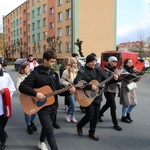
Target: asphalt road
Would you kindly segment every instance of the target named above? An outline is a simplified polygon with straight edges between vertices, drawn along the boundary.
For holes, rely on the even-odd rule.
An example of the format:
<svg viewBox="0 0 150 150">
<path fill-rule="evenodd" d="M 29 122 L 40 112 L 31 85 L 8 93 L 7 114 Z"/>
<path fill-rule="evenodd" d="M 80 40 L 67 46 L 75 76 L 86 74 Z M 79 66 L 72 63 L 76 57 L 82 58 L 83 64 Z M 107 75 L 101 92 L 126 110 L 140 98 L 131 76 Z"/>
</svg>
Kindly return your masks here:
<svg viewBox="0 0 150 150">
<path fill-rule="evenodd" d="M 105 113 L 103 118 L 104 122 L 102 123 L 98 122 L 96 132 L 99 135 L 100 139 L 99 141 L 95 141 L 89 138 L 88 135 L 89 125 L 86 125 L 83 129 L 84 135 L 83 137 L 79 137 L 76 132 L 76 125 L 72 123 L 67 123 L 65 120 L 65 112 L 63 102 L 63 97 L 60 97 L 58 113 L 58 122 L 61 127 L 60 129 L 54 129 L 59 149 L 60 150 L 150 150 L 150 75 L 145 74 L 141 80 L 138 84 L 137 93 L 138 100 L 138 104 L 133 111 L 132 116 L 133 120 L 134 120 L 132 124 L 127 124 L 120 122 L 121 114 L 121 105 L 119 105 L 119 101 L 116 97 L 117 109 L 117 115 L 120 126 L 124 129 L 121 131 L 117 131 L 113 129 L 113 126 L 111 121 L 110 114 L 109 110 Z M 6 150 L 37 150 L 37 145 L 40 133 L 41 127 L 37 116 L 35 123 L 37 125 L 38 131 L 31 135 L 27 134 L 22 109 L 20 105 L 18 97 L 17 92 L 15 92 L 12 99 L 13 107 L 13 117 L 9 119 L 9 121 L 7 125 L 6 130 L 8 134 L 7 145 Z M 6 70 L 10 75 L 15 83 L 16 82 L 17 72 L 13 70 L 13 67 L 7 66 Z M 84 114 L 80 111 L 78 103 L 76 103 L 76 119 L 79 121 Z M 104 98 L 102 105 L 106 102 Z"/>
</svg>

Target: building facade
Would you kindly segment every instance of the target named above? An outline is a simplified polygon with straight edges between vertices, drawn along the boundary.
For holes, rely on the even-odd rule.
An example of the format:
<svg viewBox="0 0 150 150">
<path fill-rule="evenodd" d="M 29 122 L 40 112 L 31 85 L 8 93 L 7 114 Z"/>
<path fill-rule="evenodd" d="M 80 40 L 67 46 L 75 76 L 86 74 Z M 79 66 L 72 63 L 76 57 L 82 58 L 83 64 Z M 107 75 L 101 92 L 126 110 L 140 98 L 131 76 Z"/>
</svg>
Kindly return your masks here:
<svg viewBox="0 0 150 150">
<path fill-rule="evenodd" d="M 3 18 L 4 45 L 4 49 L 9 49 L 9 54 L 8 54 L 10 58 L 26 57 L 29 53 L 33 54 L 36 59 L 41 59 L 44 51 L 51 46 L 47 41 L 48 37 L 53 37 L 53 42 L 57 44 L 55 48 L 57 53 L 58 59 L 62 59 L 66 56 L 70 56 L 74 52 L 78 53 L 78 47 L 74 44 L 78 38 L 82 41 L 82 51 L 85 57 L 92 52 L 96 53 L 99 58 L 102 51 L 108 50 L 112 50 L 116 49 L 116 0 L 87 0 L 68 0 L 28 0 L 13 10 Z"/>
</svg>

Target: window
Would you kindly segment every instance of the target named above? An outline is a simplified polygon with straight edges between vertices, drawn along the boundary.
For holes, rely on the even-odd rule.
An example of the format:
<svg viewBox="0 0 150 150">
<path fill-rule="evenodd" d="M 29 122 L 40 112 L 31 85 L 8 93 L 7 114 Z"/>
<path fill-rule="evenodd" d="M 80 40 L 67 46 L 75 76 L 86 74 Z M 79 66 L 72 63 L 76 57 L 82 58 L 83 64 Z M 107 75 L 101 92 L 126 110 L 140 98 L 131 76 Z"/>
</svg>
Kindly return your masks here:
<svg viewBox="0 0 150 150">
<path fill-rule="evenodd" d="M 58 28 L 58 35 L 59 37 L 62 36 L 62 28 Z"/>
<path fill-rule="evenodd" d="M 28 26 L 28 32 L 30 32 L 30 23 Z"/>
<path fill-rule="evenodd" d="M 41 7 L 37 8 L 37 15 L 39 16 L 41 13 Z"/>
<path fill-rule="evenodd" d="M 41 41 L 41 34 L 39 32 L 37 35 L 37 41 Z"/>
<path fill-rule="evenodd" d="M 30 1 L 28 1 L 27 6 L 27 8 L 30 8 Z"/>
<path fill-rule="evenodd" d="M 71 9 L 67 9 L 66 12 L 66 19 L 70 19 L 71 17 Z"/>
<path fill-rule="evenodd" d="M 62 43 L 58 44 L 58 52 L 62 52 L 62 44 L 60 44 Z"/>
<path fill-rule="evenodd" d="M 58 0 L 58 6 L 62 5 L 62 0 Z"/>
<path fill-rule="evenodd" d="M 33 9 L 32 14 L 32 18 L 36 17 L 35 16 L 35 11 Z"/>
<path fill-rule="evenodd" d="M 38 46 L 38 54 L 41 54 L 41 46 Z"/>
<path fill-rule="evenodd" d="M 29 21 L 30 19 L 30 13 L 28 13 L 27 18 Z"/>
<path fill-rule="evenodd" d="M 71 35 L 71 26 L 66 26 L 66 35 Z"/>
<path fill-rule="evenodd" d="M 47 32 L 43 32 L 43 40 L 46 40 L 47 38 Z"/>
<path fill-rule="evenodd" d="M 25 38 L 26 36 L 26 32 L 25 30 L 23 34 L 24 36 Z"/>
<path fill-rule="evenodd" d="M 26 26 L 26 20 L 24 20 L 23 23 L 24 26 Z"/>
<path fill-rule="evenodd" d="M 32 0 L 32 4 L 33 6 L 35 2 L 33 1 L 35 0 Z"/>
<path fill-rule="evenodd" d="M 52 8 L 54 7 L 50 8 L 50 14 L 53 14 L 54 12 L 54 8 Z"/>
<path fill-rule="evenodd" d="M 50 29 L 53 28 L 54 28 L 54 22 L 51 22 L 50 25 Z"/>
<path fill-rule="evenodd" d="M 38 30 L 40 27 L 41 29 L 41 20 L 38 20 L 37 25 Z"/>
<path fill-rule="evenodd" d="M 20 28 L 20 34 L 22 34 L 22 28 Z"/>
<path fill-rule="evenodd" d="M 43 5 L 43 12 L 46 12 L 47 10 L 47 5 L 45 5 L 47 4 Z"/>
<path fill-rule="evenodd" d="M 22 24 L 22 18 L 20 18 L 20 24 Z"/>
<path fill-rule="evenodd" d="M 30 43 L 30 36 L 28 36 L 28 43 Z"/>
<path fill-rule="evenodd" d="M 23 12 L 24 16 L 26 14 L 26 10 L 24 8 Z"/>
<path fill-rule="evenodd" d="M 46 26 L 47 24 L 47 19 L 45 18 L 43 18 L 43 26 Z"/>
<path fill-rule="evenodd" d="M 19 30 L 17 28 L 17 37 L 19 34 Z"/>
<path fill-rule="evenodd" d="M 58 13 L 58 22 L 61 22 L 62 20 L 62 12 Z"/>
<path fill-rule="evenodd" d="M 34 44 L 35 40 L 35 35 L 32 35 L 32 41 Z"/>
<path fill-rule="evenodd" d="M 71 43 L 66 43 L 66 52 L 70 52 L 71 50 Z"/>
<path fill-rule="evenodd" d="M 18 18 L 16 21 L 16 25 L 18 26 Z"/>
<path fill-rule="evenodd" d="M 35 23 L 32 23 L 32 30 L 35 30 Z"/>
</svg>

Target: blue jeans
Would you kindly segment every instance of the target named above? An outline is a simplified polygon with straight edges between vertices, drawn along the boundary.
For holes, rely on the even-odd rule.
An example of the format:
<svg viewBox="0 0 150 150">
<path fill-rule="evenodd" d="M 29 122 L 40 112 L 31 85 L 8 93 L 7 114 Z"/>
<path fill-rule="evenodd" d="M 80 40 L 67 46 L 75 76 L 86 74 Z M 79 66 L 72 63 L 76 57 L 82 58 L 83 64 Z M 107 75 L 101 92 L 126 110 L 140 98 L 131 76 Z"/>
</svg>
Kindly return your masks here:
<svg viewBox="0 0 150 150">
<path fill-rule="evenodd" d="M 67 115 L 71 114 L 71 117 L 73 117 L 75 113 L 75 103 L 76 101 L 74 95 L 72 94 L 73 95 L 68 95 L 68 100 L 69 98 L 70 105 L 67 112 Z"/>
<path fill-rule="evenodd" d="M 25 113 L 24 114 L 25 121 L 28 127 L 31 123 L 32 122 L 34 122 L 36 115 L 36 113 L 31 115 L 29 115 Z"/>
<path fill-rule="evenodd" d="M 132 105 L 128 106 L 127 105 L 123 105 L 122 108 L 122 116 L 124 117 L 128 114 L 126 113 L 130 114 L 133 109 L 136 105 Z"/>
</svg>

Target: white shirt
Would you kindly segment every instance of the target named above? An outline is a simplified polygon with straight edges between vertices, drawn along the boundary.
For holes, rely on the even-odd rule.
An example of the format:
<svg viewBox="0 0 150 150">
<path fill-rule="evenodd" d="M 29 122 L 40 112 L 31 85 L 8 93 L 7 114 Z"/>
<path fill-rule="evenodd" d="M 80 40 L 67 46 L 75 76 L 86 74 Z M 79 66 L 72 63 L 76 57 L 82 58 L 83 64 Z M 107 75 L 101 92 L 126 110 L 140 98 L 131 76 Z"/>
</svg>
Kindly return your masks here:
<svg viewBox="0 0 150 150">
<path fill-rule="evenodd" d="M 3 88 L 8 88 L 10 91 L 11 98 L 13 94 L 15 90 L 16 90 L 13 82 L 9 74 L 4 72 L 4 75 L 2 76 L 0 76 L 0 90 L 5 89 Z M 4 114 L 3 107 L 2 95 L 0 93 L 0 115 L 3 115 Z"/>
</svg>

